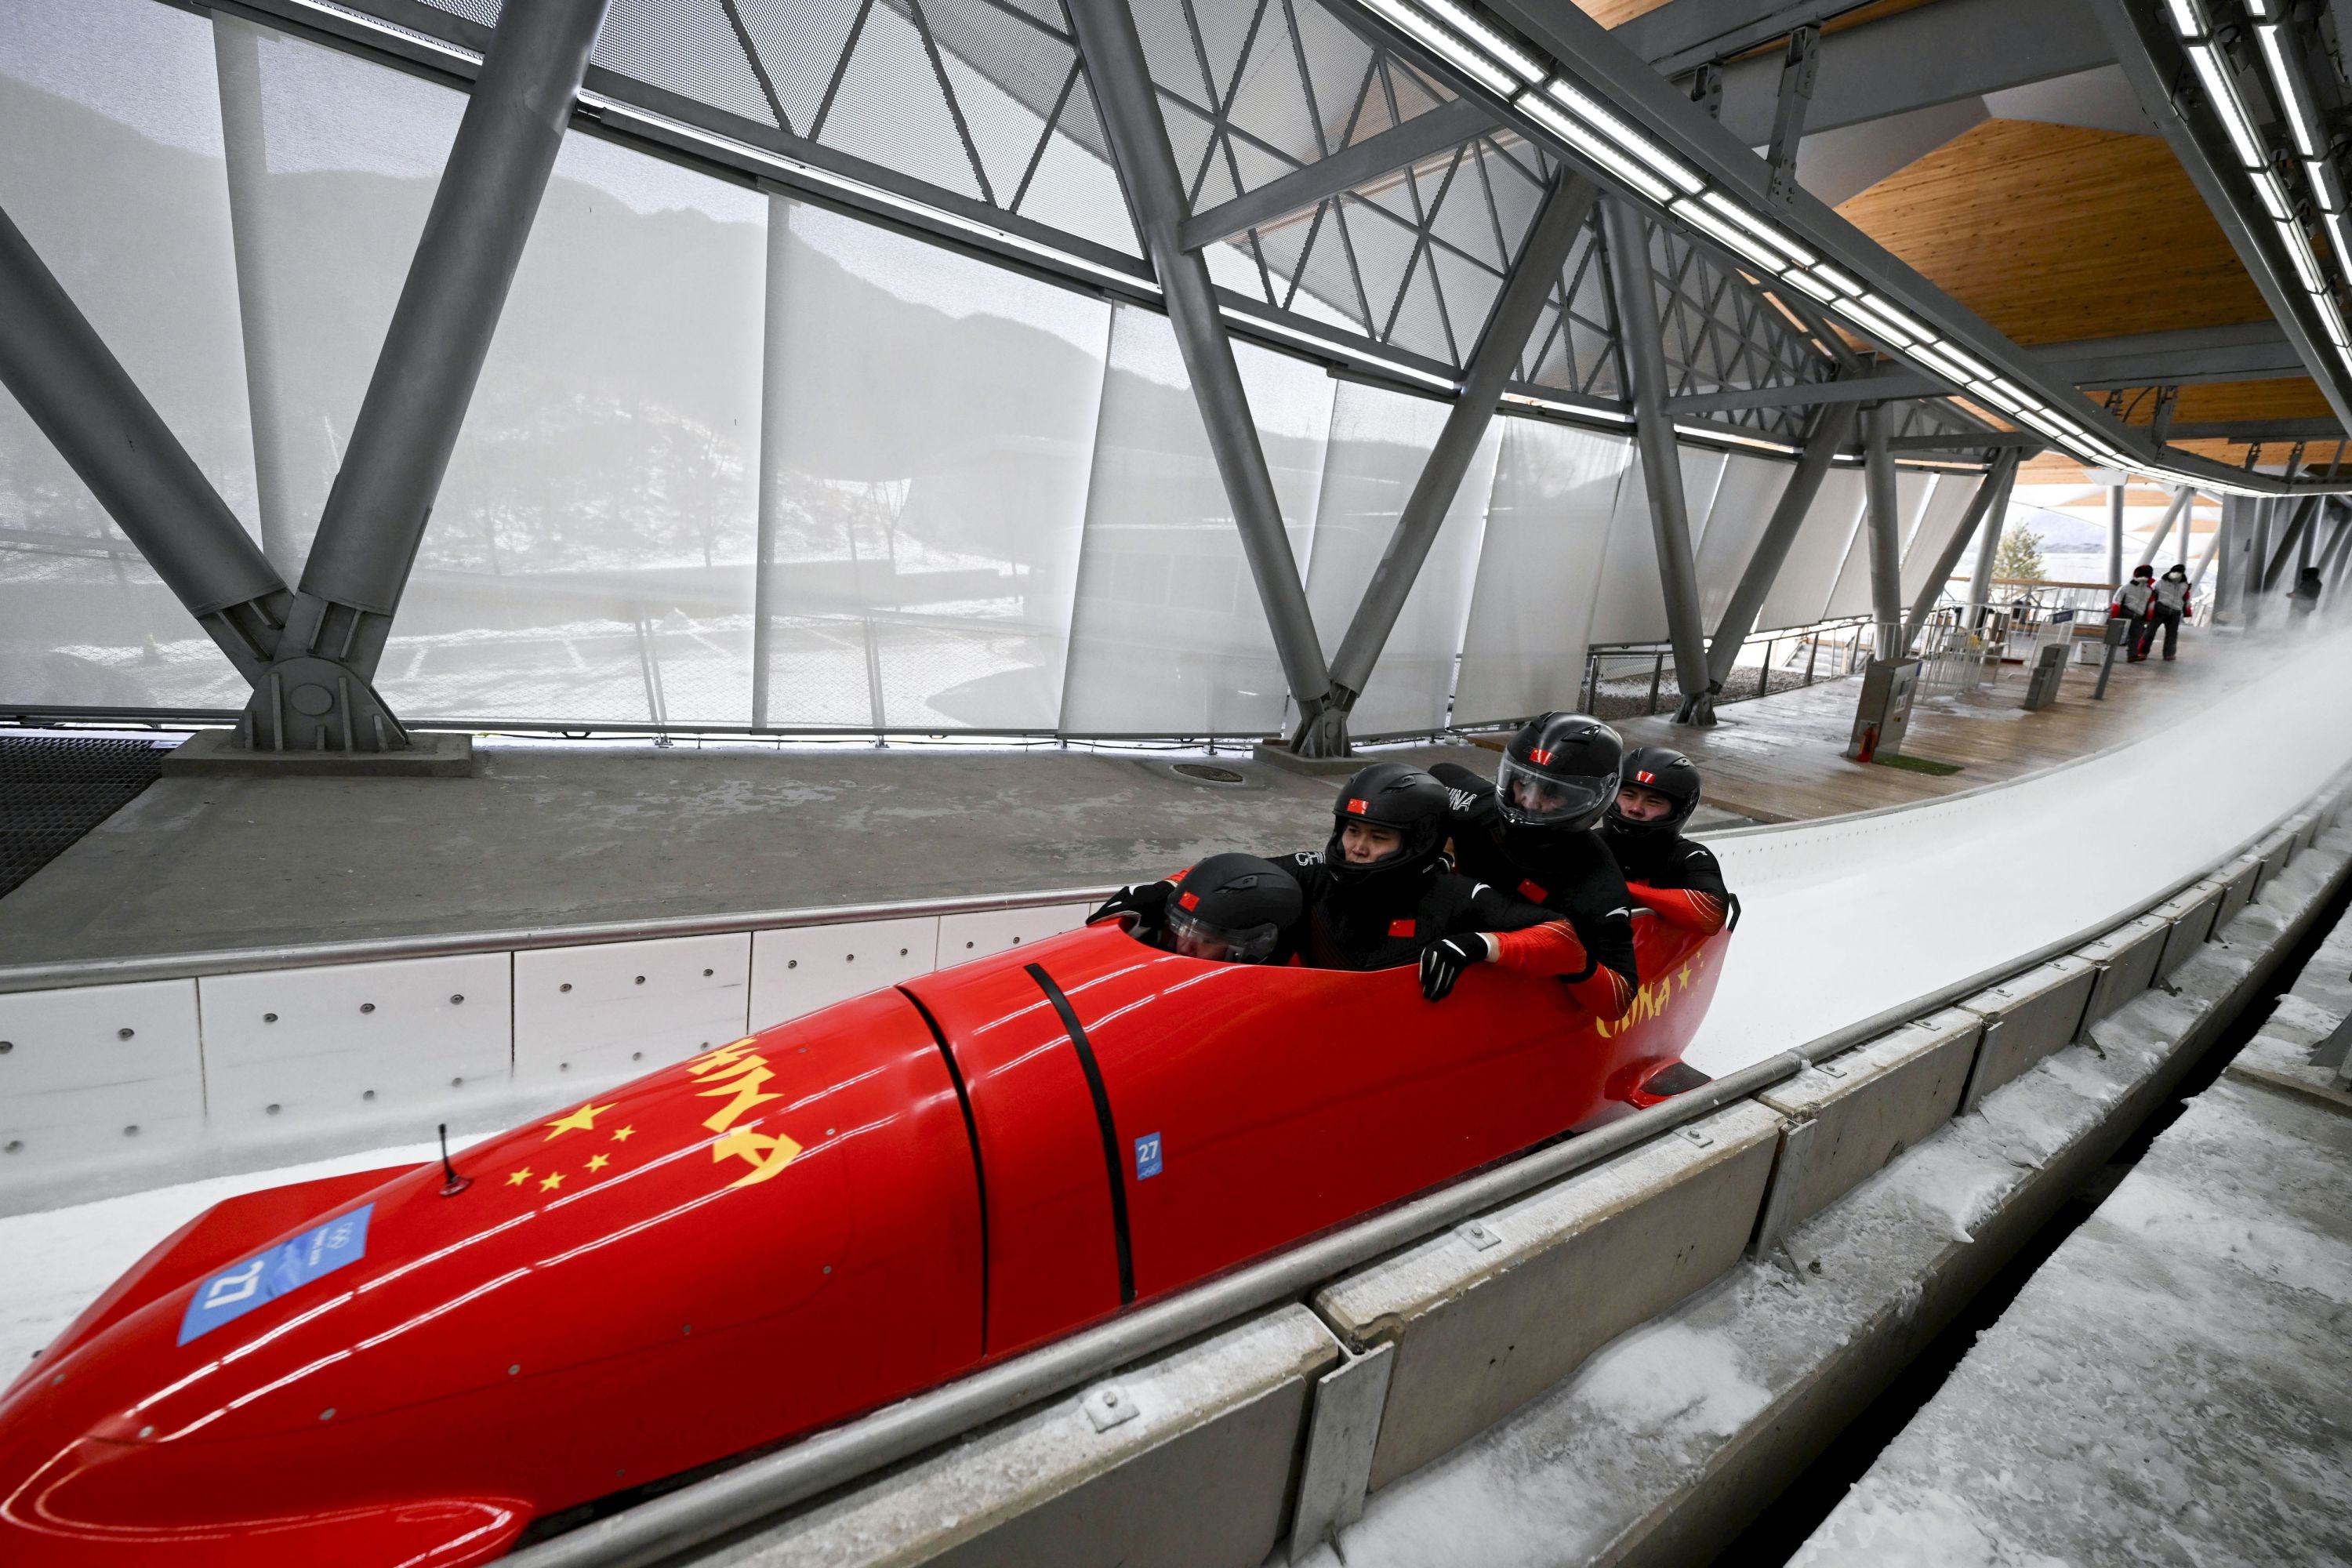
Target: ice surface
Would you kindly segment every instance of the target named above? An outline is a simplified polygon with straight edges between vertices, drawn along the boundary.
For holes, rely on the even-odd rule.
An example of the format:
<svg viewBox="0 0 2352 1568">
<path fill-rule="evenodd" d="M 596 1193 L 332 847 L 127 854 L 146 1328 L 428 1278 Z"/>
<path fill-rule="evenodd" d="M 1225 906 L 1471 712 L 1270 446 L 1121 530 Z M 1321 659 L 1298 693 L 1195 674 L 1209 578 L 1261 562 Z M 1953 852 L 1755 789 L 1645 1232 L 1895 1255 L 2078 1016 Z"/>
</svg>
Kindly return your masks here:
<svg viewBox="0 0 2352 1568">
<path fill-rule="evenodd" d="M 2352 1561 L 2352 1510 L 2344 1505 L 2346 1472 L 2352 1468 L 2352 1382 L 2347 1382 L 2344 1325 L 2352 1319 L 2352 1221 L 2341 1196 L 2352 1182 L 2352 1118 L 2225 1080 L 2199 1098 L 2097 1212 L 2057 1252 L 1798 1555 L 1797 1567 L 2128 1563 L 2191 1568 Z"/>
<path fill-rule="evenodd" d="M 2086 929 L 2221 858 L 2315 794 L 2352 759 L 2352 724 L 2310 722 L 2312 713 L 2340 711 L 2341 693 L 2352 680 L 2352 633 L 2337 633 L 2218 701 L 2209 711 L 2168 722 L 2146 739 L 2012 784 L 1863 817 L 1795 826 L 1712 841 L 1745 910 L 1715 999 L 1686 1057 L 1717 1077 Z M 2195 732 L 2200 755 L 2262 754 L 2277 765 L 2231 779 L 2225 810 L 2202 796 L 2178 774 L 2178 737 Z"/>
<path fill-rule="evenodd" d="M 152 1247 L 206 1209 L 229 1198 L 265 1188 L 378 1167 L 417 1163 L 438 1157 L 436 1144 L 377 1149 L 275 1170 L 211 1179 L 58 1209 L 0 1217 L 0 1259 L 5 1259 L 7 1287 L 0 1292 L 0 1385 L 5 1385 L 86 1307 Z"/>
</svg>

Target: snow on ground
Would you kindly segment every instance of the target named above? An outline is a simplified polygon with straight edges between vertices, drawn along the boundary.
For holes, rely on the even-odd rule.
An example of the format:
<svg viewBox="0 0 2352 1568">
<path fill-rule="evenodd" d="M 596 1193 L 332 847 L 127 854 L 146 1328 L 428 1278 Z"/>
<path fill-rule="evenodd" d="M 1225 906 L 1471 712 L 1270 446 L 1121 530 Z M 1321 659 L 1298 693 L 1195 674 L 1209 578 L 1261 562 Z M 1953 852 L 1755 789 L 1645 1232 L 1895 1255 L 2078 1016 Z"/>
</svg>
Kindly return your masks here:
<svg viewBox="0 0 2352 1568">
<path fill-rule="evenodd" d="M 1717 993 L 1687 1055 L 1694 1065 L 1717 1077 L 2105 922 L 2116 909 L 2153 898 L 2294 810 L 2352 760 L 2352 724 L 2313 720 L 2340 709 L 2352 672 L 2352 631 L 2322 639 L 2200 714 L 2169 717 L 2143 740 L 2015 784 L 1871 816 L 1742 833 L 1709 840 L 1745 910 Z M 2232 760 L 2263 756 L 2259 770 Z"/>
<path fill-rule="evenodd" d="M 5 1259 L 8 1284 L 0 1293 L 0 1386 L 5 1386 L 85 1308 L 152 1247 L 209 1207 L 234 1196 L 273 1186 L 385 1166 L 417 1163 L 438 1157 L 436 1144 L 377 1149 L 279 1169 L 205 1180 L 53 1210 L 0 1217 L 0 1259 Z"/>
<path fill-rule="evenodd" d="M 2344 1475 L 2352 1463 L 2352 1384 L 2345 1377 L 2344 1324 L 2352 1319 L 2352 1222 L 2341 1197 L 2352 1177 L 2352 1118 L 2226 1079 L 2198 1099 L 2096 1213 L 2063 1246 L 1798 1555 L 1798 1568 L 1975 1568 L 1975 1564 L 2129 1563 L 2199 1568 L 2352 1561 L 2352 1513 L 2343 1506 Z"/>
</svg>

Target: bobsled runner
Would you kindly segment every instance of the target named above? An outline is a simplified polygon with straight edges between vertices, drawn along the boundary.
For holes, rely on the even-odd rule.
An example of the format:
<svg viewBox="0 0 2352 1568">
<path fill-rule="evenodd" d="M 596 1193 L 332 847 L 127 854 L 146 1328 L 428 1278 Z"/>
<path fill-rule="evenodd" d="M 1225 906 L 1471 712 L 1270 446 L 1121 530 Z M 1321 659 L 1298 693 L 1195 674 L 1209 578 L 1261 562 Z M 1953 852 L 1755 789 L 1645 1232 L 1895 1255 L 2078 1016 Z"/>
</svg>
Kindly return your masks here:
<svg viewBox="0 0 2352 1568">
<path fill-rule="evenodd" d="M 1412 967 L 1364 973 L 1211 963 L 1155 950 L 1108 921 L 842 1003 L 672 1065 L 456 1154 L 457 1184 L 437 1163 L 278 1187 L 220 1205 L 162 1243 L 81 1315 L 0 1397 L 0 1563 L 36 1565 L 423 1565 L 447 1568 L 499 1558 L 536 1521 L 856 1415 L 1261 1257 L 1698 1079 L 1679 1059 L 1713 993 L 1727 934 L 1698 939 L 1647 916 L 1636 918 L 1641 993 L 1623 1020 L 1594 1020 L 1554 981 L 1477 965 L 1444 1003 L 1423 1003 Z"/>
</svg>

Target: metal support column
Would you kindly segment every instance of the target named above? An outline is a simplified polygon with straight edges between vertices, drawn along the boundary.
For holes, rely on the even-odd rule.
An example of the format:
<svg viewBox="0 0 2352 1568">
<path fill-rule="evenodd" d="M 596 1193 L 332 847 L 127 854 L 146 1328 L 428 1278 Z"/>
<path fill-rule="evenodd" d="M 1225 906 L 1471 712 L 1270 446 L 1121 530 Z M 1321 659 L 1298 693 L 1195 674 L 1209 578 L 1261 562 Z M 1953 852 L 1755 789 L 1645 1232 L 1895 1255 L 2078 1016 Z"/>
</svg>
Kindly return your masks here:
<svg viewBox="0 0 2352 1568">
<path fill-rule="evenodd" d="M 2262 619 L 2264 571 L 2271 555 L 2271 540 L 2280 500 L 2270 497 L 2253 500 L 2251 546 L 2246 558 L 2240 563 L 2242 573 L 2240 594 L 2242 624 L 2252 626 Z"/>
<path fill-rule="evenodd" d="M 1864 441 L 1866 492 L 1865 524 L 1868 539 L 1868 562 L 1875 631 L 1876 658 L 1897 658 L 1902 632 L 1903 608 L 1900 596 L 1901 537 L 1897 514 L 1899 503 L 1892 455 L 1887 444 L 1890 416 L 1885 404 L 1866 405 L 1862 415 Z"/>
<path fill-rule="evenodd" d="M 5 385 L 165 584 L 248 681 L 257 680 L 275 653 L 289 598 L 284 582 L 5 212 L 0 212 L 0 384 Z"/>
<path fill-rule="evenodd" d="M 2126 476 L 2119 476 L 2116 482 L 2109 486 L 2109 514 L 2107 580 L 2112 587 L 2119 588 L 2124 581 L 2123 565 L 2123 539 Z"/>
<path fill-rule="evenodd" d="M 2195 492 L 2185 486 L 2177 489 L 2162 518 L 2151 533 L 2136 564 L 2144 565 L 2152 564 L 2170 534 L 2174 523 L 2187 514 Z M 2187 558 L 2184 542 L 2183 559 Z"/>
<path fill-rule="evenodd" d="M 252 744 L 266 749 L 386 750 L 405 744 L 405 735 L 370 685 L 570 117 L 606 0 L 539 0 L 506 7 L 474 85 L 308 559 L 277 660 L 250 707 Z"/>
<path fill-rule="evenodd" d="M 1981 627 L 1988 619 L 1993 576 L 1999 547 L 2006 528 L 2007 500 L 2004 496 L 2002 504 L 1989 520 L 1980 539 L 1978 556 L 1970 580 L 1969 601 L 1974 609 L 1974 623 Z M 2021 460 L 2027 455 L 2021 449 Z"/>
<path fill-rule="evenodd" d="M 2277 591 L 2290 558 L 2304 547 L 2315 524 L 2318 497 L 2306 496 L 2294 502 L 2294 509 L 2286 531 L 2261 572 L 2260 589 L 2266 594 Z M 2273 505 L 2284 506 L 2288 503 L 2282 500 Z"/>
<path fill-rule="evenodd" d="M 1181 244 L 1181 228 L 1188 215 L 1182 186 L 1128 0 L 1069 0 L 1068 13 L 1114 159 L 1157 278 L 1289 688 L 1301 717 L 1292 745 L 1303 756 L 1344 756 L 1348 752 L 1345 711 L 1333 702 L 1330 680 L 1265 460 L 1204 259 Z"/>
<path fill-rule="evenodd" d="M 1796 27 L 1789 36 L 1780 82 L 1773 129 L 1767 153 L 1769 171 L 1768 198 L 1782 204 L 1792 202 L 1798 188 L 1796 164 L 1820 58 L 1821 27 L 1815 23 Z"/>
<path fill-rule="evenodd" d="M 2020 458 L 2018 448 L 2005 448 L 1997 456 L 1942 551 L 1911 607 L 1903 633 L 1899 655 L 1908 657 L 1926 620 L 1969 542 L 1985 518 L 2004 511 Z"/>
<path fill-rule="evenodd" d="M 1801 456 L 1722 614 L 1707 651 L 1708 694 L 1719 695 L 1809 514 L 1837 453 L 1853 430 L 1856 405 L 1849 403 L 1822 405 Z"/>
<path fill-rule="evenodd" d="M 1599 193 L 1593 183 L 1563 169 L 1530 231 L 1465 370 L 1461 391 L 1392 529 L 1391 536 L 1330 667 L 1333 698 L 1343 710 L 1351 709 L 1369 679 L 1493 417 L 1505 386 L 1516 373 L 1519 357 Z"/>
<path fill-rule="evenodd" d="M 1675 717 L 1676 723 L 1714 723 L 1694 555 L 1675 436 L 1664 403 L 1668 391 L 1645 218 L 1622 199 L 1611 196 L 1602 199 L 1605 255 L 1621 330 L 1662 586 L 1681 700 Z"/>
<path fill-rule="evenodd" d="M 2179 521 L 2180 541 L 2178 562 L 2185 567 L 2190 559 L 2192 547 L 2192 527 L 2197 494 L 2192 489 L 2188 492 L 2180 511 Z"/>
</svg>

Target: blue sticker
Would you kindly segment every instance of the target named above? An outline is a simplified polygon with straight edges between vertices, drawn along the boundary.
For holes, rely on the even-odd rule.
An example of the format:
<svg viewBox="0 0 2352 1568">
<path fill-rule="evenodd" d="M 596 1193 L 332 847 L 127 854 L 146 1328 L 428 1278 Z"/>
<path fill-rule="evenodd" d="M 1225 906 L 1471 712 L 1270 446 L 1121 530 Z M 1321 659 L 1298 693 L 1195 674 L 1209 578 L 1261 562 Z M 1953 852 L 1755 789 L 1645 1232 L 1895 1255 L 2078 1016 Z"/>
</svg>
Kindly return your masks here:
<svg viewBox="0 0 2352 1568">
<path fill-rule="evenodd" d="M 306 1232 L 275 1248 L 214 1275 L 198 1284 L 184 1316 L 178 1342 L 182 1345 L 308 1283 L 364 1257 L 372 1203 Z"/>
<path fill-rule="evenodd" d="M 1134 1150 L 1137 1178 L 1140 1180 L 1155 1176 L 1160 1173 L 1162 1166 L 1161 1134 L 1156 1132 L 1135 1139 Z"/>
</svg>

